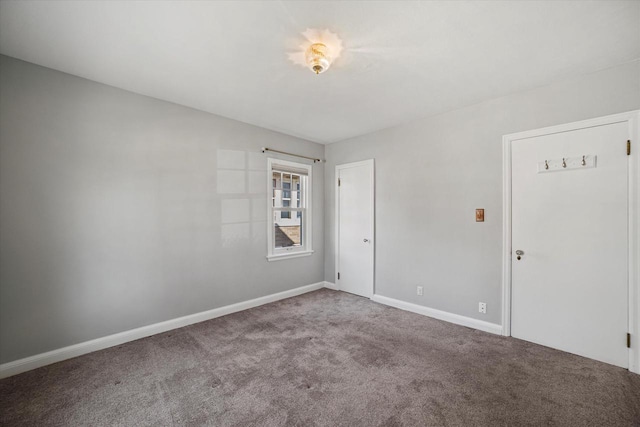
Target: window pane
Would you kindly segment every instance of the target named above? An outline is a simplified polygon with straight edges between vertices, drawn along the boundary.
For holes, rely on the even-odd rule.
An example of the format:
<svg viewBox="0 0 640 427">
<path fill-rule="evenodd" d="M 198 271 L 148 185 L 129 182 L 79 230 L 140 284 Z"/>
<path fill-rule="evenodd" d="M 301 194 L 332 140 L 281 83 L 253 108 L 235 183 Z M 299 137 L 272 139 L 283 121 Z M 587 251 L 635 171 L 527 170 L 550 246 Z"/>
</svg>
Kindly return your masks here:
<svg viewBox="0 0 640 427">
<path fill-rule="evenodd" d="M 301 246 L 302 242 L 302 230 L 302 216 L 298 216 L 291 220 L 291 211 L 281 211 L 283 212 L 276 212 L 276 220 L 274 226 L 275 248 L 281 248 Z M 280 220 L 278 220 L 278 213 L 280 214 Z M 284 215 L 288 215 L 284 221 L 281 219 L 285 219 Z M 302 211 L 297 213 L 301 215 Z"/>
<path fill-rule="evenodd" d="M 272 216 L 270 239 L 269 255 L 284 255 L 290 250 L 294 253 L 305 248 L 306 223 L 303 228 L 303 222 L 307 216 L 305 208 L 307 196 L 306 190 L 312 191 L 308 187 L 311 171 L 308 165 L 289 163 L 283 166 L 273 162 L 270 177 L 273 190 L 270 196 L 273 201 L 271 210 Z"/>
<path fill-rule="evenodd" d="M 272 195 L 273 201 L 273 206 L 276 207 L 282 207 L 282 190 L 273 190 L 273 197 Z"/>
</svg>

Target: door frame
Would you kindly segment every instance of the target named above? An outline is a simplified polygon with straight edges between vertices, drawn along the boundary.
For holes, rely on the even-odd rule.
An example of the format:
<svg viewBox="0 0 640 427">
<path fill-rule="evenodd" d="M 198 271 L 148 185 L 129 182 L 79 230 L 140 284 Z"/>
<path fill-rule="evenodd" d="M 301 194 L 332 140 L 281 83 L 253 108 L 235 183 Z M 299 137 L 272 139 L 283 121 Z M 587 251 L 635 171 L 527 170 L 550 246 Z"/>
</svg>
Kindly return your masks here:
<svg viewBox="0 0 640 427">
<path fill-rule="evenodd" d="M 512 238 L 512 202 L 511 191 L 512 166 L 511 146 L 520 140 L 586 128 L 626 122 L 632 139 L 631 155 L 629 156 L 628 185 L 628 331 L 631 335 L 631 346 L 629 350 L 629 371 L 640 374 L 640 262 L 639 258 L 640 252 L 640 205 L 640 130 L 639 126 L 640 118 L 640 110 L 600 117 L 566 124 L 510 134 L 503 136 L 503 254 L 502 289 L 502 335 L 511 336 Z"/>
<path fill-rule="evenodd" d="M 370 230 L 369 230 L 372 247 L 371 256 L 371 263 L 373 271 L 372 277 L 372 281 L 369 298 L 372 298 L 375 293 L 375 246 L 376 242 L 375 229 L 375 170 L 374 159 L 370 159 L 361 161 L 337 165 L 335 167 L 334 183 L 335 193 L 335 260 L 334 283 L 339 291 L 341 288 L 337 277 L 339 272 L 340 262 L 340 219 L 340 212 L 339 185 L 338 181 L 339 177 L 339 171 L 353 167 L 368 166 L 371 182 L 370 193 L 371 199 L 370 208 Z"/>
</svg>

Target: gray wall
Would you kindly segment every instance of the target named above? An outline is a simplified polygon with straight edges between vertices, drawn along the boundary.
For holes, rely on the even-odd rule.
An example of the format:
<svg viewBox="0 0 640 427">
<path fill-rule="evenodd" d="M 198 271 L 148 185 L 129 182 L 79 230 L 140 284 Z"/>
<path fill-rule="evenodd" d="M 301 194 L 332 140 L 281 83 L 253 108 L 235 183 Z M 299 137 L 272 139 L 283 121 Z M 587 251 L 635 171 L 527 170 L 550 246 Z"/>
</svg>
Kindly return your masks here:
<svg viewBox="0 0 640 427">
<path fill-rule="evenodd" d="M 320 145 L 78 78 L 0 55 L 0 323 L 0 363 L 173 318 L 325 280 L 334 282 L 334 165 L 371 158 L 376 160 L 376 294 L 496 323 L 500 323 L 502 175 L 501 137 L 505 134 L 640 108 L 640 62 L 632 63 L 498 99 L 324 147 Z M 314 164 L 314 256 L 270 263 L 266 261 L 265 181 L 266 158 L 259 149 L 264 146 L 328 159 L 326 165 Z M 474 223 L 474 208 L 486 208 L 486 223 Z M 478 300 L 489 303 L 487 315 L 477 313 Z M 416 297 L 415 286 L 425 286 L 425 296 Z"/>
<path fill-rule="evenodd" d="M 495 323 L 501 324 L 502 166 L 502 135 L 632 110 L 640 108 L 640 62 L 635 62 L 528 91 L 497 99 L 327 146 L 326 151 L 325 281 L 335 282 L 335 232 L 334 215 L 335 165 L 374 158 L 376 171 L 376 248 L 375 292 L 381 295 Z M 475 223 L 475 208 L 485 208 L 485 223 Z M 478 314 L 478 301 L 487 302 L 487 315 Z M 424 296 L 416 296 L 416 285 L 424 285 Z"/>
<path fill-rule="evenodd" d="M 298 287 L 323 280 L 323 164 L 314 165 L 314 256 L 275 262 L 266 262 L 266 156 L 259 151 L 262 145 L 322 158 L 323 146 L 151 98 L 145 97 L 2 56 L 0 60 L 0 333 L 0 363 L 146 325 Z"/>
</svg>

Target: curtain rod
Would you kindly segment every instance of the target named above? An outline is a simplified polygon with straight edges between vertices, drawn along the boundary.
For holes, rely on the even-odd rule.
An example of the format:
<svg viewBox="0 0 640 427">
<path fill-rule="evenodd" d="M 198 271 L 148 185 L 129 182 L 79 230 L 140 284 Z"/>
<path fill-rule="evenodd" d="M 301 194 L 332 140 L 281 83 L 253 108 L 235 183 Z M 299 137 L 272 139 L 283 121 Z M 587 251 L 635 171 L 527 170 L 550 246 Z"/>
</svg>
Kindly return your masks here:
<svg viewBox="0 0 640 427">
<path fill-rule="evenodd" d="M 268 148 L 264 147 L 262 147 L 262 152 L 264 153 L 267 151 L 283 154 L 291 156 L 313 160 L 314 163 L 318 162 L 322 162 L 322 160 L 318 158 L 316 158 L 300 155 Z"/>
</svg>

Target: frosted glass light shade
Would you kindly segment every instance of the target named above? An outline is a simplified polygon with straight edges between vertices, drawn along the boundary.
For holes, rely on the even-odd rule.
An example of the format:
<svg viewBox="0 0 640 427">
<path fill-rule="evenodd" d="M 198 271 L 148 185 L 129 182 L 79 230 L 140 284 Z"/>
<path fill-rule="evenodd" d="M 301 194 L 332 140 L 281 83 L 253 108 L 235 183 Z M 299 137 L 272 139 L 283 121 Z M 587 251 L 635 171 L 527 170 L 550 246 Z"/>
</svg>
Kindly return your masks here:
<svg viewBox="0 0 640 427">
<path fill-rule="evenodd" d="M 311 44 L 305 53 L 305 58 L 308 65 L 311 70 L 318 74 L 325 72 L 331 65 L 331 59 L 328 54 L 327 46 L 321 43 L 315 43 Z"/>
</svg>

